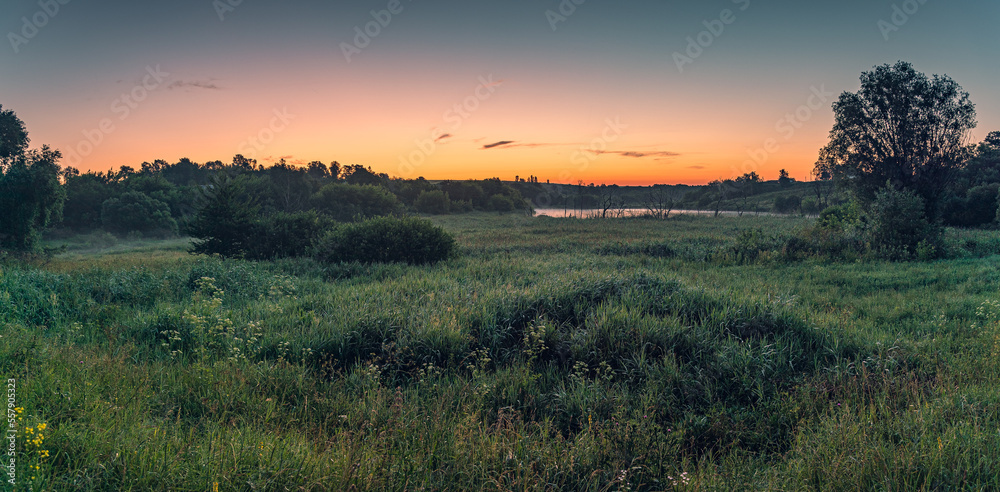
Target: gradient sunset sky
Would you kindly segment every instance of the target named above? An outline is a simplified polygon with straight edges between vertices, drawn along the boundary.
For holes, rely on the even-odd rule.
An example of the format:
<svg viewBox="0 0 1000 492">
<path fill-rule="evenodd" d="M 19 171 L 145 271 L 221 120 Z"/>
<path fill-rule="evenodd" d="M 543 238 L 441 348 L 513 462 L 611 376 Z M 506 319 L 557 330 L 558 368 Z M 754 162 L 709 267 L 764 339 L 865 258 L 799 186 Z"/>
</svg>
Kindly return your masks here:
<svg viewBox="0 0 1000 492">
<path fill-rule="evenodd" d="M 877 65 L 905 59 L 925 74 L 948 74 L 970 93 L 979 113 L 974 142 L 1000 127 L 1000 3 L 995 0 L 756 0 L 638 1 L 618 0 L 470 1 L 168 0 L 4 0 L 0 7 L 0 32 L 7 33 L 0 49 L 0 103 L 25 121 L 35 148 L 45 143 L 64 152 L 64 165 L 99 171 L 160 159 L 229 162 L 238 152 L 267 165 L 283 158 L 296 165 L 315 160 L 364 165 L 393 176 L 450 179 L 527 176 L 564 183 L 700 183 L 753 171 L 773 180 L 782 167 L 801 180 L 809 173 L 833 123 L 831 104 L 842 91 L 857 91 L 859 75 Z"/>
</svg>

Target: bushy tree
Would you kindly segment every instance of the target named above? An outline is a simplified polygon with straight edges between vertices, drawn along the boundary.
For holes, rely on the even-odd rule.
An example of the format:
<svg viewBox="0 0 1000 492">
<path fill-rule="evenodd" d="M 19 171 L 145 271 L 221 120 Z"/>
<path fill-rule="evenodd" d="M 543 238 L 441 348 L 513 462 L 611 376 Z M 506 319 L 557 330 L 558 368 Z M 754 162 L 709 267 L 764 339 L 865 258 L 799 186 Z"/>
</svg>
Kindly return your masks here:
<svg viewBox="0 0 1000 492">
<path fill-rule="evenodd" d="M 137 191 L 129 191 L 117 197 L 108 199 L 102 204 L 101 211 L 102 224 L 107 231 L 120 234 L 131 232 L 149 233 L 161 235 L 172 235 L 178 232 L 177 222 L 172 218 L 168 204 Z"/>
<path fill-rule="evenodd" d="M 418 212 L 428 214 L 445 214 L 449 213 L 451 204 L 448 194 L 439 190 L 421 192 L 415 201 L 414 206 Z"/>
<path fill-rule="evenodd" d="M 490 197 L 487 205 L 489 210 L 503 213 L 504 212 L 509 212 L 515 210 L 515 204 L 509 196 L 499 194 L 495 194 Z"/>
<path fill-rule="evenodd" d="M 9 110 L 4 110 L 2 105 L 0 105 L 0 161 L 11 159 L 24 153 L 27 149 L 30 140 L 23 121 L 19 119 L 13 111 Z"/>
<path fill-rule="evenodd" d="M 822 151 L 816 174 L 828 173 L 865 203 L 871 203 L 887 183 L 901 190 L 911 190 L 922 198 L 929 212 L 934 211 L 941 193 L 955 170 L 959 168 L 967 156 L 966 147 L 970 131 L 976 125 L 974 105 L 970 102 L 968 93 L 949 77 L 936 75 L 931 78 L 915 70 L 910 63 L 899 62 L 893 66 L 883 65 L 861 75 L 861 89 L 855 93 L 845 91 L 833 105 L 835 124 L 830 133 L 830 142 Z"/>
<path fill-rule="evenodd" d="M 780 196 L 775 199 L 774 204 L 774 211 L 780 213 L 789 213 L 794 212 L 800 209 L 802 202 L 802 197 L 797 195 L 791 195 L 787 196 Z"/>
<path fill-rule="evenodd" d="M 913 190 L 901 190 L 889 185 L 877 193 L 870 207 L 866 212 L 868 221 L 864 236 L 870 246 L 879 256 L 892 260 L 908 259 L 918 256 L 933 256 L 940 252 L 941 234 L 940 228 L 935 226 L 927 220 L 924 212 L 925 204 L 922 198 Z"/>
<path fill-rule="evenodd" d="M 103 174 L 86 173 L 81 175 L 67 175 L 64 187 L 66 197 L 62 225 L 77 230 L 87 230 L 102 227 L 102 205 L 111 197 L 114 192 L 111 184 L 105 179 Z"/>
<path fill-rule="evenodd" d="M 778 181 L 779 185 L 783 188 L 789 186 L 796 181 L 792 178 L 790 176 L 786 169 L 781 169 L 779 172 L 779 176 Z"/>
<path fill-rule="evenodd" d="M 453 254 L 455 243 L 452 236 L 426 219 L 414 218 L 381 217 L 350 224 L 344 224 L 332 230 L 319 240 L 314 254 L 318 260 L 326 262 L 348 262 L 377 263 L 403 262 L 413 264 L 421 264 L 434 263 L 446 259 Z"/>
<path fill-rule="evenodd" d="M 11 110 L 4 111 L 0 106 L 0 248 L 24 251 L 35 251 L 39 249 L 42 230 L 60 219 L 65 195 L 59 181 L 61 171 L 58 163 L 61 153 L 44 146 L 39 150 L 26 150 L 29 139 L 23 123 Z"/>
<path fill-rule="evenodd" d="M 1000 183 L 993 183 L 975 186 L 967 190 L 965 196 L 950 195 L 945 198 L 942 205 L 942 218 L 945 224 L 960 227 L 980 227 L 990 224 L 994 221 L 998 207 L 998 192 L 1000 192 Z"/>
<path fill-rule="evenodd" d="M 311 204 L 316 210 L 329 216 L 338 221 L 346 222 L 366 218 L 393 214 L 401 212 L 403 207 L 398 198 L 383 187 L 368 185 L 355 185 L 340 183 L 332 183 L 319 190 L 311 199 Z"/>
<path fill-rule="evenodd" d="M 241 256 L 246 259 L 263 260 L 305 256 L 311 253 L 314 245 L 320 236 L 329 230 L 333 224 L 332 220 L 314 211 L 303 211 L 294 213 L 280 212 L 258 218 L 247 230 L 252 236 L 243 243 L 247 245 L 247 249 Z"/>
</svg>

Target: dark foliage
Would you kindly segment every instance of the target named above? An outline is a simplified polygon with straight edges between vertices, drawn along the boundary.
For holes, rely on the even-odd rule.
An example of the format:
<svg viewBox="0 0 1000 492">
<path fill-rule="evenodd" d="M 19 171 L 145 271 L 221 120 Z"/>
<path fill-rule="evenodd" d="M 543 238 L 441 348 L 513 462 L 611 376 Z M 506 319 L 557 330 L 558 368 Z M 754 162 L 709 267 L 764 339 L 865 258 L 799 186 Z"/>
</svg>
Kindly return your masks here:
<svg viewBox="0 0 1000 492">
<path fill-rule="evenodd" d="M 450 210 L 451 203 L 447 193 L 439 190 L 421 192 L 414 204 L 415 209 L 420 213 L 431 214 L 447 214 Z"/>
<path fill-rule="evenodd" d="M 866 204 L 871 203 L 887 184 L 900 189 L 911 190 L 922 198 L 929 214 L 934 213 L 945 187 L 967 157 L 966 141 L 970 130 L 976 126 L 975 109 L 967 93 L 948 76 L 929 77 L 914 70 L 910 63 L 900 62 L 893 66 L 887 65 L 878 66 L 861 76 L 861 88 L 857 93 L 845 92 L 833 106 L 836 122 L 830 134 L 830 142 L 821 152 L 816 174 L 829 174 Z"/>
<path fill-rule="evenodd" d="M 137 232 L 164 235 L 172 235 L 178 232 L 177 222 L 171 217 L 169 205 L 138 191 L 129 191 L 118 197 L 108 199 L 103 203 L 101 217 L 104 228 L 109 232 L 120 233 Z"/>
<path fill-rule="evenodd" d="M 65 193 L 59 182 L 60 168 L 57 162 L 61 155 L 45 146 L 40 150 L 31 150 L 0 161 L 0 248 L 30 252 L 37 251 L 40 247 L 41 233 L 49 225 L 59 220 L 62 212 Z"/>
<path fill-rule="evenodd" d="M 404 262 L 411 264 L 427 264 L 445 260 L 453 254 L 455 243 L 453 237 L 441 228 L 433 225 L 429 220 L 417 218 L 380 217 L 352 224 L 345 224 L 330 231 L 319 240 L 315 252 L 315 257 L 321 261 L 330 263 L 345 262 L 378 263 Z"/>
<path fill-rule="evenodd" d="M 336 183 L 325 186 L 311 198 L 312 207 L 338 221 L 345 222 L 361 219 L 398 213 L 402 211 L 403 205 L 393 194 L 383 187 L 371 185 L 355 185 L 340 183 Z"/>
</svg>

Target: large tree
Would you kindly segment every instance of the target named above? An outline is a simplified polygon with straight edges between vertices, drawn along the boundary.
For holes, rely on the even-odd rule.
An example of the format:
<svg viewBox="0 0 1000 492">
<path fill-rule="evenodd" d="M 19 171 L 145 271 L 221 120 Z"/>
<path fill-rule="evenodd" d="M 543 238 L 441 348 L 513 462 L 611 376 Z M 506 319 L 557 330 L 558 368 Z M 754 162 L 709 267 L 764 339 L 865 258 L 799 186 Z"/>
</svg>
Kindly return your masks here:
<svg viewBox="0 0 1000 492">
<path fill-rule="evenodd" d="M 970 132 L 976 125 L 974 105 L 970 102 L 968 94 L 950 77 L 935 75 L 931 78 L 914 70 L 911 64 L 901 61 L 892 66 L 885 64 L 861 75 L 861 89 L 856 93 L 844 92 L 834 104 L 835 124 L 830 133 L 830 143 L 821 151 L 815 174 L 829 174 L 864 202 L 871 202 L 887 184 L 897 188 L 911 190 L 924 198 L 928 211 L 935 211 L 941 193 L 956 169 L 960 167 L 966 157 Z"/>
<path fill-rule="evenodd" d="M 61 218 L 64 193 L 59 181 L 60 171 L 58 161 L 61 157 L 60 153 L 45 146 L 38 150 L 26 151 L 29 140 L 24 124 L 12 111 L 4 111 L 0 108 L 0 249 L 27 251 L 38 250 L 40 243 L 41 233 L 45 227 Z"/>
<path fill-rule="evenodd" d="M 23 251 L 34 251 L 39 249 L 42 231 L 49 225 L 60 220 L 63 206 L 64 192 L 59 182 L 60 168 L 57 161 L 61 158 L 60 153 L 45 146 L 40 150 L 30 150 L 8 159 L 6 164 L 0 167 L 0 249 L 7 249 Z"/>
<path fill-rule="evenodd" d="M 22 154 L 27 148 L 29 141 L 28 135 L 23 122 L 16 115 L 12 110 L 4 110 L 0 104 L 0 166 L 4 166 L 3 162 Z"/>
</svg>

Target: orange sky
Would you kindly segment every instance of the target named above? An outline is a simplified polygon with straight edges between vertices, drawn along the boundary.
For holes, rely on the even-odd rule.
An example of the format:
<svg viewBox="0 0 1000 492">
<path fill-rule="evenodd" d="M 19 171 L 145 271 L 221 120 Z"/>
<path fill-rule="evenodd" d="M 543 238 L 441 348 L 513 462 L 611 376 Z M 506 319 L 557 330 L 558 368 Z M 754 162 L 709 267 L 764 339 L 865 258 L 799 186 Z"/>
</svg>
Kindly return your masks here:
<svg viewBox="0 0 1000 492">
<path fill-rule="evenodd" d="M 996 89 L 1000 65 L 982 61 L 995 59 L 1000 2 L 963 0 L 962 9 L 928 1 L 894 31 L 883 32 L 879 26 L 893 12 L 890 7 L 865 0 L 835 2 L 751 1 L 584 3 L 562 22 L 552 25 L 546 12 L 559 2 L 408 2 L 383 28 L 373 24 L 372 9 L 383 2 L 245 2 L 220 16 L 207 1 L 137 2 L 112 0 L 91 4 L 69 3 L 25 44 L 0 51 L 0 103 L 24 119 L 35 147 L 47 144 L 64 152 L 64 165 L 99 171 L 156 160 L 230 161 L 239 152 L 266 165 L 283 158 L 296 165 L 315 160 L 364 165 L 396 177 L 442 179 L 538 177 L 540 181 L 631 184 L 674 183 L 700 184 L 753 171 L 773 180 L 783 168 L 800 181 L 808 175 L 833 123 L 831 104 L 842 91 L 857 91 L 860 74 L 876 65 L 906 60 L 926 74 L 947 74 L 969 91 L 980 115 L 974 142 L 1000 127 L 1000 97 Z M 37 14 L 35 2 L 0 3 L 0 22 Z M 359 52 L 347 57 L 342 46 L 355 42 L 360 28 L 378 32 Z M 675 62 L 699 35 L 707 42 L 685 66 Z M 724 10 L 732 22 L 712 35 Z"/>
</svg>

